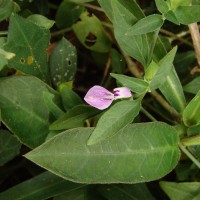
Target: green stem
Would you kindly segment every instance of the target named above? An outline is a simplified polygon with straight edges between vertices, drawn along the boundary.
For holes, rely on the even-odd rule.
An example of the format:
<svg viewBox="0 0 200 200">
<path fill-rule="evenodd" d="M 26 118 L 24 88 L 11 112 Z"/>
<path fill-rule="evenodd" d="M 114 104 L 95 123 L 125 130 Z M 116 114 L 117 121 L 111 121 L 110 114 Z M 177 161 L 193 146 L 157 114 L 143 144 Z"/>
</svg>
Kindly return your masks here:
<svg viewBox="0 0 200 200">
<path fill-rule="evenodd" d="M 8 31 L 0 31 L 0 36 L 3 36 L 6 35 L 4 36 L 8 35 Z"/>
<path fill-rule="evenodd" d="M 200 163 L 187 149 L 180 143 L 179 142 L 179 146 L 182 151 L 186 154 L 191 161 L 193 161 L 194 164 L 199 168 L 200 168 Z"/>
<path fill-rule="evenodd" d="M 51 36 L 54 37 L 56 36 L 66 34 L 64 33 L 68 32 L 72 30 L 71 26 L 70 28 L 66 28 L 55 32 L 51 33 Z"/>
<path fill-rule="evenodd" d="M 143 112 L 147 117 L 153 121 L 157 121 L 156 118 L 153 117 L 145 108 L 141 107 L 141 112 Z"/>
<path fill-rule="evenodd" d="M 181 142 L 184 146 L 189 146 L 200 145 L 200 135 L 195 135 L 197 136 L 194 136 L 182 139 Z"/>
</svg>

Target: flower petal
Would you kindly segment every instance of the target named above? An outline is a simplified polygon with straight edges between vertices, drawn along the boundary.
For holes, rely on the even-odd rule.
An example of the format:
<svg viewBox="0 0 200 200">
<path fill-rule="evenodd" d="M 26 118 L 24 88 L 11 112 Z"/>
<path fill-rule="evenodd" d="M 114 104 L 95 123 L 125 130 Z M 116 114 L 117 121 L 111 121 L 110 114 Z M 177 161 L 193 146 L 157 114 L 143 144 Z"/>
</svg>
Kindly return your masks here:
<svg viewBox="0 0 200 200">
<path fill-rule="evenodd" d="M 127 98 L 131 97 L 132 95 L 130 89 L 126 87 L 119 87 L 121 88 L 116 88 L 112 91 L 114 91 L 114 99 Z"/>
<path fill-rule="evenodd" d="M 110 106 L 112 102 L 114 99 L 114 94 L 109 91 L 106 89 L 100 86 L 96 86 L 98 85 L 91 87 L 90 89 L 85 96 L 84 99 L 88 104 L 96 108 L 101 110 L 105 109 Z"/>
</svg>

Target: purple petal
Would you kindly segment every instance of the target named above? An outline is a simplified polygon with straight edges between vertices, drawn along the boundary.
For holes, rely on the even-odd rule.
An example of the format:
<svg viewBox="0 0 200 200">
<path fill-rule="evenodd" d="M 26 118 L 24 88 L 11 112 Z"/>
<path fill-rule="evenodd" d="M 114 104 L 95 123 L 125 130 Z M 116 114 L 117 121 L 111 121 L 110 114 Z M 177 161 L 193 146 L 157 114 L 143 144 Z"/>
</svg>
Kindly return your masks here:
<svg viewBox="0 0 200 200">
<path fill-rule="evenodd" d="M 114 91 L 114 99 L 127 98 L 131 97 L 132 95 L 130 89 L 129 89 L 125 87 L 121 87 L 119 88 L 115 88 Z"/>
<path fill-rule="evenodd" d="M 110 106 L 112 102 L 114 99 L 114 94 L 113 94 L 106 89 L 100 86 L 93 86 L 87 93 L 84 98 L 85 101 L 90 105 L 96 108 L 101 110 L 105 109 Z"/>
</svg>

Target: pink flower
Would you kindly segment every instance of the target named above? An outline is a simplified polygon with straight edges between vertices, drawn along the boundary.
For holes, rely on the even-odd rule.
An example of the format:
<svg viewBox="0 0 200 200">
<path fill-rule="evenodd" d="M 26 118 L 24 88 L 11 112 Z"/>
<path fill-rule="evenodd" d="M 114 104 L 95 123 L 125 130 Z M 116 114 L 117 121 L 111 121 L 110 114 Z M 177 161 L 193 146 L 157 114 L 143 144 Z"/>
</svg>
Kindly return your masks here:
<svg viewBox="0 0 200 200">
<path fill-rule="evenodd" d="M 84 99 L 88 104 L 98 109 L 102 110 L 108 108 L 112 103 L 112 101 L 117 99 L 124 98 L 128 98 L 132 96 L 130 89 L 129 89 L 125 87 L 116 88 L 112 91 L 114 91 L 114 94 L 109 91 L 106 89 L 100 86 L 98 86 L 96 85 L 89 89 L 89 90 L 85 96 Z"/>
</svg>

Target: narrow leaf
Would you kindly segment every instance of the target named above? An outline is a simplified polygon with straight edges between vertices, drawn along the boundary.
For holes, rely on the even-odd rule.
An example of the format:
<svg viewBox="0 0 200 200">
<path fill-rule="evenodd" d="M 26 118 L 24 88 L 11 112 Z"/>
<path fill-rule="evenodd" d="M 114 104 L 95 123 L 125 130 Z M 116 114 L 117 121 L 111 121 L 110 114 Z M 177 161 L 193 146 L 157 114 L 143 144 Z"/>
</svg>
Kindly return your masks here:
<svg viewBox="0 0 200 200">
<path fill-rule="evenodd" d="M 59 177 L 49 172 L 45 172 L 41 174 L 36 176 L 13 187 L 1 193 L 0 194 L 0 199 L 3 200 L 32 200 L 36 199 L 40 200 L 44 199 L 48 199 L 50 198 L 66 192 L 68 191 L 68 192 L 79 188 L 84 187 L 84 185 L 71 182 L 70 182 Z"/>
<path fill-rule="evenodd" d="M 126 34 L 129 35 L 140 35 L 155 31 L 156 30 L 158 29 L 163 25 L 164 21 L 161 15 L 157 14 L 152 14 L 154 15 L 150 15 L 140 20 L 130 28 L 128 30 Z"/>
<path fill-rule="evenodd" d="M 66 179 L 84 183 L 134 183 L 151 181 L 161 178 L 170 172 L 176 165 L 179 159 L 178 136 L 174 128 L 164 123 L 156 122 L 152 123 L 145 123 L 128 125 L 111 138 L 100 143 L 89 146 L 86 144 L 89 136 L 95 130 L 92 128 L 86 128 L 72 129 L 59 134 L 37 148 L 25 155 L 25 157 L 39 165 Z"/>
<path fill-rule="evenodd" d="M 147 91 L 149 86 L 148 82 L 145 81 L 141 79 L 127 76 L 119 74 L 110 73 L 110 75 L 118 81 L 124 86 L 129 88 L 131 91 L 136 93 L 141 94 Z"/>
<path fill-rule="evenodd" d="M 156 6 L 159 11 L 159 12 L 164 13 L 166 13 L 169 9 L 169 7 L 166 1 L 164 0 L 155 0 Z"/>
<path fill-rule="evenodd" d="M 137 100 L 133 101 L 125 101 L 119 102 L 117 103 L 113 106 L 106 112 L 105 112 L 99 120 L 95 129 L 89 139 L 87 143 L 89 145 L 91 145 L 103 140 L 114 135 L 128 124 L 131 123 L 138 114 L 140 110 L 140 106 L 141 102 L 140 100 Z"/>
<path fill-rule="evenodd" d="M 191 126 L 200 124 L 200 111 L 199 113 L 200 107 L 200 90 L 196 95 L 189 103 L 186 107 L 183 113 L 183 120 L 186 126 Z"/>
<path fill-rule="evenodd" d="M 185 92 L 192 93 L 193 94 L 197 94 L 200 89 L 200 76 L 198 77 L 197 77 L 190 82 L 186 84 L 183 88 Z"/>
<path fill-rule="evenodd" d="M 72 128 L 80 127 L 84 125 L 84 121 L 87 119 L 92 117 L 100 113 L 100 111 L 95 108 L 91 107 L 92 106 L 82 105 L 78 105 L 69 110 L 67 113 L 62 116 L 52 124 L 50 126 L 50 130 L 64 130 Z"/>
</svg>

